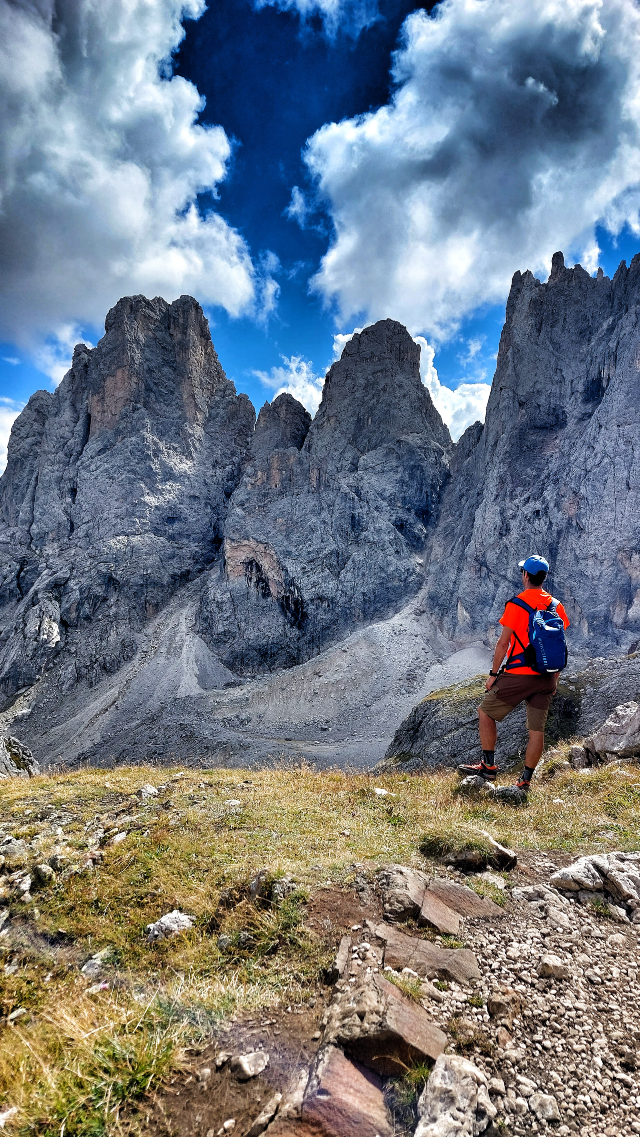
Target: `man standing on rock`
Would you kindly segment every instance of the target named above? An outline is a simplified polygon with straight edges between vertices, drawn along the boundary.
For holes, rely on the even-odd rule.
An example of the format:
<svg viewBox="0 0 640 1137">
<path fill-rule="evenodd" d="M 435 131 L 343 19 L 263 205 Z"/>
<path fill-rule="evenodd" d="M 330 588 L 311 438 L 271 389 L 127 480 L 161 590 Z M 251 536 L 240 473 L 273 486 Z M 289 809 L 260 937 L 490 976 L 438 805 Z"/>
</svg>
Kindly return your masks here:
<svg viewBox="0 0 640 1137">
<path fill-rule="evenodd" d="M 486 694 L 478 710 L 480 742 L 484 757 L 479 764 L 458 766 L 458 773 L 463 776 L 475 775 L 493 783 L 496 778 L 495 748 L 497 739 L 497 725 L 522 701 L 526 702 L 529 739 L 526 751 L 524 771 L 515 788 L 523 795 L 528 792 L 532 775 L 544 750 L 544 731 L 550 704 L 556 690 L 559 672 L 566 665 L 566 647 L 563 630 L 570 625 L 563 605 L 542 588 L 550 566 L 543 557 L 532 555 L 518 564 L 523 580 L 523 591 L 507 603 L 500 621 L 503 629 L 495 649 L 492 668 L 486 683 Z M 542 629 L 537 650 L 530 640 L 530 631 L 533 626 L 535 639 L 538 629 Z M 541 666 L 540 651 L 548 667 Z M 547 616 L 540 618 L 540 612 L 546 612 Z"/>
</svg>

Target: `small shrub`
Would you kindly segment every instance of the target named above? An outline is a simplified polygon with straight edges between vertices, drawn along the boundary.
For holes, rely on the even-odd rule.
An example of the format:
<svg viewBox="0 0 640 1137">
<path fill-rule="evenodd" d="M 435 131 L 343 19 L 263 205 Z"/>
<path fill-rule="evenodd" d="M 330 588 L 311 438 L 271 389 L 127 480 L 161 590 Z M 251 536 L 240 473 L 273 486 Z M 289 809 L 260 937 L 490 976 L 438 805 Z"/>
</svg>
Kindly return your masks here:
<svg viewBox="0 0 640 1137">
<path fill-rule="evenodd" d="M 385 1088 L 385 1100 L 393 1118 L 395 1137 L 409 1137 L 414 1133 L 418 1120 L 417 1106 L 418 1100 L 428 1080 L 432 1067 L 427 1061 L 410 1067 L 402 1077 L 388 1082 Z"/>
<path fill-rule="evenodd" d="M 448 830 L 436 829 L 429 831 L 422 836 L 419 843 L 419 848 L 423 855 L 433 858 L 440 858 L 455 853 L 459 853 L 471 850 L 480 852 L 488 856 L 492 851 L 489 843 L 481 832 L 470 830 L 465 830 L 457 827 Z"/>
<path fill-rule="evenodd" d="M 447 1029 L 457 1049 L 463 1053 L 467 1053 L 476 1049 L 485 1056 L 489 1056 L 493 1053 L 494 1045 L 486 1032 L 474 1022 L 455 1014 L 448 1022 Z"/>
</svg>

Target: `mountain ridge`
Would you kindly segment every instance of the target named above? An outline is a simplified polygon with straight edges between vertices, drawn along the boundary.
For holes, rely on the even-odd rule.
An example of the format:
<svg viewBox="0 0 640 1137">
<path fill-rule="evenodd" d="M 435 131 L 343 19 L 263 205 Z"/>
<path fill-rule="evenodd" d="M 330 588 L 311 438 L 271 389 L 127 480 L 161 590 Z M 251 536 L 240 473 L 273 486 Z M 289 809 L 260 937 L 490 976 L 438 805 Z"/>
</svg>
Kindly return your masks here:
<svg viewBox="0 0 640 1137">
<path fill-rule="evenodd" d="M 36 392 L 14 425 L 0 491 L 0 681 L 7 724 L 20 712 L 20 733 L 40 761 L 120 761 L 165 750 L 199 762 L 260 760 L 279 751 L 369 765 L 382 755 L 399 719 L 408 709 L 408 700 L 431 691 L 429 671 L 469 650 L 475 671 L 485 665 L 506 594 L 516 590 L 515 561 L 533 548 L 552 560 L 552 588 L 562 596 L 572 620 L 572 644 L 579 654 L 628 650 L 640 637 L 640 477 L 634 446 L 640 424 L 640 255 L 611 279 L 566 266 L 557 253 L 546 285 L 527 272 L 514 274 L 485 424 L 475 423 L 455 445 L 419 377 L 420 348 L 400 323 L 384 319 L 353 336 L 328 372 L 319 409 L 314 419 L 291 395 L 282 395 L 256 413 L 246 395 L 238 395 L 220 365 L 202 309 L 194 299 L 124 298 L 107 315 L 104 337 L 93 350 L 78 344 L 71 368 L 55 393 Z M 287 739 L 287 688 L 295 689 L 304 707 L 289 710 L 299 740 Z M 313 660 L 342 679 L 321 695 Z M 233 710 L 245 686 L 248 716 Z"/>
</svg>

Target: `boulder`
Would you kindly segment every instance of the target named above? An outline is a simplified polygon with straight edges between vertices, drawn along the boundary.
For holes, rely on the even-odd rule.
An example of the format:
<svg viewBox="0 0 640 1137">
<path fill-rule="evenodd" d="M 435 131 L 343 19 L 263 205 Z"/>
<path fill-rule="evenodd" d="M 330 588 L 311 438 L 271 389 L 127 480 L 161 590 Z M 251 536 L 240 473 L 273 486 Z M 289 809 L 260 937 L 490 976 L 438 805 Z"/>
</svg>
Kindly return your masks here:
<svg viewBox="0 0 640 1137">
<path fill-rule="evenodd" d="M 5 736 L 0 739 L 0 779 L 4 779 L 17 777 L 24 778 L 30 778 L 40 773 L 40 768 L 31 751 L 17 739 L 11 736 Z"/>
<path fill-rule="evenodd" d="M 436 1062 L 418 1102 L 419 1121 L 414 1137 L 476 1137 L 487 1129 L 498 1112 L 489 1097 L 487 1077 L 467 1059 L 454 1055 L 442 1054 Z"/>
<path fill-rule="evenodd" d="M 305 1133 L 304 1123 L 314 1126 L 326 1137 L 388 1137 L 392 1137 L 393 1129 L 384 1100 L 382 1085 L 375 1073 L 352 1062 L 338 1049 L 328 1045 L 319 1052 L 311 1074 L 301 1109 L 302 1129 L 296 1128 L 292 1132 Z"/>
<path fill-rule="evenodd" d="M 373 974 L 339 993 L 327 1013 L 323 1044 L 342 1047 L 354 1060 L 384 1076 L 397 1075 L 411 1065 L 426 1059 L 435 1060 L 443 1051 L 447 1043 L 446 1035 L 432 1023 L 422 1006 L 381 975 Z"/>
<path fill-rule="evenodd" d="M 427 925 L 434 928 L 442 934 L 457 935 L 460 929 L 461 917 L 445 903 L 429 888 L 424 895 L 418 919 L 419 925 Z"/>
<path fill-rule="evenodd" d="M 529 1107 L 539 1121 L 547 1122 L 560 1120 L 560 1114 L 556 1098 L 551 1095 L 536 1092 L 531 1095 L 529 1099 Z"/>
<path fill-rule="evenodd" d="M 269 1054 L 263 1051 L 256 1051 L 243 1054 L 239 1054 L 234 1056 L 230 1059 L 229 1066 L 231 1073 L 241 1082 L 247 1081 L 261 1074 L 266 1068 L 269 1063 Z"/>
<path fill-rule="evenodd" d="M 570 971 L 567 965 L 556 955 L 548 953 L 541 958 L 538 970 L 538 973 L 541 978 L 566 979 L 570 978 Z"/>
<path fill-rule="evenodd" d="M 463 917 L 480 918 L 493 918 L 504 917 L 504 910 L 498 905 L 489 899 L 480 896 L 467 886 L 442 878 L 434 878 L 429 887 L 429 894 L 438 899 L 451 910 Z"/>
<path fill-rule="evenodd" d="M 594 754 L 598 759 L 606 761 L 614 757 L 632 757 L 640 754 L 640 705 L 633 700 L 616 707 L 601 726 L 586 743 L 586 748 Z"/>
<path fill-rule="evenodd" d="M 407 935 L 393 926 L 381 924 L 375 928 L 375 935 L 385 943 L 384 964 L 397 971 L 409 966 L 420 977 L 452 980 L 464 984 L 481 977 L 476 957 L 471 950 L 462 948 L 454 949 L 441 948 L 429 941 Z"/>
<path fill-rule="evenodd" d="M 568 867 L 559 870 L 552 875 L 549 882 L 551 886 L 563 891 L 577 892 L 581 890 L 594 891 L 603 891 L 603 879 L 588 857 L 582 857 Z"/>
<path fill-rule="evenodd" d="M 4 867 L 10 871 L 24 867 L 27 863 L 28 856 L 26 843 L 22 840 L 17 840 L 11 837 L 7 837 L 0 846 L 0 853 L 4 859 Z"/>
<path fill-rule="evenodd" d="M 397 864 L 392 864 L 381 867 L 376 875 L 376 881 L 381 893 L 385 917 L 389 920 L 400 921 L 419 916 L 425 893 L 429 885 L 429 877 L 421 871 Z"/>
</svg>

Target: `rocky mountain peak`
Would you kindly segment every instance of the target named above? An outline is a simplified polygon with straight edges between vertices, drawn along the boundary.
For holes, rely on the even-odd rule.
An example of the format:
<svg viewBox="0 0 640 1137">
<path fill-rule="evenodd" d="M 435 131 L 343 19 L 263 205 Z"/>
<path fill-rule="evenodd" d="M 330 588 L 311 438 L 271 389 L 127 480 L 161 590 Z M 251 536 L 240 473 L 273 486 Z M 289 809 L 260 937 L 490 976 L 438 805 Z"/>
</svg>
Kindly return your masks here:
<svg viewBox="0 0 640 1137">
<path fill-rule="evenodd" d="M 345 345 L 340 360 L 332 365 L 326 376 L 321 404 L 308 435 L 306 446 L 313 460 L 329 467 L 354 468 L 360 456 L 406 436 L 428 434 L 432 440 L 444 448 L 451 445 L 450 435 L 420 378 L 420 349 L 403 325 L 387 318 L 353 336 Z"/>
<path fill-rule="evenodd" d="M 298 450 L 302 448 L 310 427 L 312 417 L 305 407 L 288 392 L 283 392 L 272 403 L 266 402 L 261 409 L 256 422 L 253 449 L 254 456 L 259 459 L 267 456 L 276 450 L 294 447 Z"/>
</svg>

